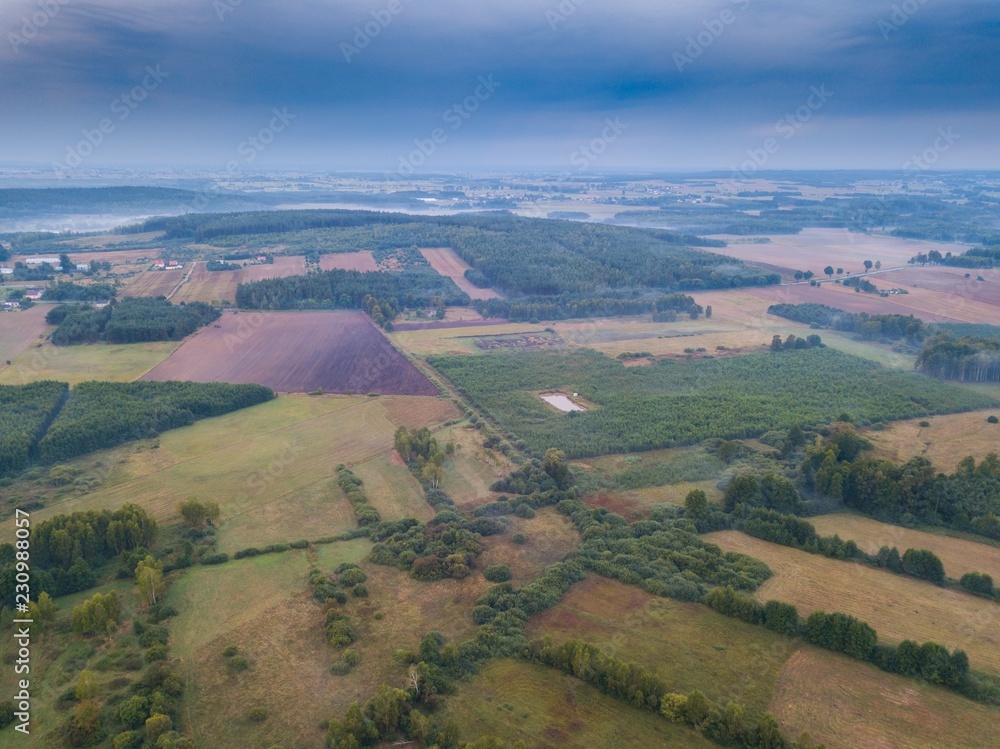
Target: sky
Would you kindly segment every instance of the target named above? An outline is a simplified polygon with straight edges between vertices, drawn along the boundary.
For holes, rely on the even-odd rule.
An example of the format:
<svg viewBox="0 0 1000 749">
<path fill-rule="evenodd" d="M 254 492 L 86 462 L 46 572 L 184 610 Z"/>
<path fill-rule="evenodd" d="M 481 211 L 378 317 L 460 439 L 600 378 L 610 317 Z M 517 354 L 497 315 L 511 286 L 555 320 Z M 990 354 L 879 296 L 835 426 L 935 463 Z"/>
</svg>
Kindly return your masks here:
<svg viewBox="0 0 1000 749">
<path fill-rule="evenodd" d="M 1000 3 L 992 0 L 243 0 L 0 0 L 0 162 L 36 162 L 63 176 L 91 167 L 170 166 L 237 170 L 294 167 L 328 171 L 370 170 L 402 173 L 489 169 L 553 169 L 568 172 L 723 169 L 750 175 L 764 169 L 862 168 L 904 170 L 1000 168 Z"/>
</svg>

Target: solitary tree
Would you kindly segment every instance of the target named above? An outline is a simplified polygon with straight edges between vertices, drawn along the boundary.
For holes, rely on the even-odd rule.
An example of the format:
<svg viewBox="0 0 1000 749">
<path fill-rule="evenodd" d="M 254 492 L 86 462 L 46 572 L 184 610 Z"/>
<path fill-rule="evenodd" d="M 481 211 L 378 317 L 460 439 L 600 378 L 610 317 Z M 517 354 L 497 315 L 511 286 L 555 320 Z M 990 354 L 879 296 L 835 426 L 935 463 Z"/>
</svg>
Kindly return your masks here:
<svg viewBox="0 0 1000 749">
<path fill-rule="evenodd" d="M 873 262 L 870 260 L 865 260 L 864 263 L 864 267 L 866 272 L 869 272 L 873 266 Z"/>
<path fill-rule="evenodd" d="M 794 276 L 794 277 L 797 281 L 801 281 L 802 280 L 804 275 L 802 271 L 795 271 Z"/>
<path fill-rule="evenodd" d="M 165 587 L 161 564 L 149 555 L 137 565 L 135 572 L 136 583 L 141 593 L 151 606 L 156 604 L 158 599 L 162 596 Z"/>
<path fill-rule="evenodd" d="M 876 270 L 880 270 L 882 266 L 881 261 L 876 261 L 874 265 L 874 266 Z"/>
<path fill-rule="evenodd" d="M 834 268 L 829 265 L 824 268 L 824 272 L 827 276 L 832 278 L 834 274 Z"/>
<path fill-rule="evenodd" d="M 706 493 L 698 488 L 688 493 L 685 499 L 685 508 L 688 514 L 694 517 L 700 517 L 705 514 L 708 508 L 708 501 Z"/>
</svg>

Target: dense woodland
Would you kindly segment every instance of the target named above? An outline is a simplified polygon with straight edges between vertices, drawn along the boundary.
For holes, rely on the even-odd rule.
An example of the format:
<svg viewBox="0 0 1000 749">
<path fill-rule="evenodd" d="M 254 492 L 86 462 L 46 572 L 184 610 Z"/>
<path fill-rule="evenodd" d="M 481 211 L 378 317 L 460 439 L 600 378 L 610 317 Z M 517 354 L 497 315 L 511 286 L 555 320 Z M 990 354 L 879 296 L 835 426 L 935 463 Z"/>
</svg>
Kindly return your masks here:
<svg viewBox="0 0 1000 749">
<path fill-rule="evenodd" d="M 0 473 L 11 473 L 22 469 L 35 459 L 51 463 L 132 440 L 157 436 L 158 432 L 189 424 L 199 419 L 215 416 L 270 400 L 276 395 L 268 388 L 258 385 L 176 382 L 141 382 L 123 383 L 87 382 L 79 384 L 70 391 L 65 383 L 41 382 L 22 386 L 0 386 Z"/>
<path fill-rule="evenodd" d="M 180 340 L 196 330 L 218 319 L 221 313 L 210 305 L 200 302 L 174 305 L 164 298 L 128 297 L 111 303 L 99 309 L 87 304 L 66 304 L 54 307 L 46 314 L 46 323 L 58 325 L 51 338 L 53 344 L 61 346 L 105 341 L 109 343 L 132 343 L 171 340 Z"/>
<path fill-rule="evenodd" d="M 20 386 L 0 385 L 0 476 L 19 471 L 27 467 L 36 454 L 37 445 L 67 397 L 69 389 L 66 383 L 43 381 Z"/>
<path fill-rule="evenodd" d="M 105 300 L 109 300 L 115 296 L 117 291 L 113 285 L 105 283 L 100 283 L 85 285 L 77 284 L 73 282 L 59 282 L 45 289 L 43 299 L 47 301 L 68 302 L 89 302 Z"/>
<path fill-rule="evenodd" d="M 827 348 L 814 348 L 689 362 L 662 360 L 648 367 L 626 368 L 619 362 L 590 350 L 492 353 L 469 357 L 431 357 L 429 361 L 515 440 L 537 456 L 553 445 L 572 458 L 694 444 L 712 437 L 729 439 L 751 437 L 797 424 L 826 424 L 846 411 L 864 423 L 995 406 L 996 400 L 918 375 L 889 370 L 877 364 Z M 585 412 L 556 413 L 535 394 L 544 390 L 572 391 L 597 406 Z"/>
</svg>

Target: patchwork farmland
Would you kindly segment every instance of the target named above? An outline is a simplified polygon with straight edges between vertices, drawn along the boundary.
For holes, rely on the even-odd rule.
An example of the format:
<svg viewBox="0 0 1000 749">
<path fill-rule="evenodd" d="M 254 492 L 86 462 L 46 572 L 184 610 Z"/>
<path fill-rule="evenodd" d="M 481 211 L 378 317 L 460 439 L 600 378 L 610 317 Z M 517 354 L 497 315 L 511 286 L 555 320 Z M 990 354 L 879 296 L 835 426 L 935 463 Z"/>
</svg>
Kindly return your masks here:
<svg viewBox="0 0 1000 749">
<path fill-rule="evenodd" d="M 370 393 L 405 395 L 438 395 L 438 389 L 390 344 L 364 313 L 358 312 L 245 312 L 224 314 L 215 325 L 202 330 L 184 342 L 176 352 L 141 379 L 161 381 L 183 379 L 201 382 L 263 383 L 278 392 L 295 392 Z"/>
</svg>

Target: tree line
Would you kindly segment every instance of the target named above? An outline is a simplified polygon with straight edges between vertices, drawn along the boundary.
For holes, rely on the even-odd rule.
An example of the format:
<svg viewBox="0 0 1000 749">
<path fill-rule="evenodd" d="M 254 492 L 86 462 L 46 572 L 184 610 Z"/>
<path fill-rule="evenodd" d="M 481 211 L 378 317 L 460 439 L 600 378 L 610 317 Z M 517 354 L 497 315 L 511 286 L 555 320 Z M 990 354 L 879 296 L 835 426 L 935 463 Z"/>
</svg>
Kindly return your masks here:
<svg viewBox="0 0 1000 749">
<path fill-rule="evenodd" d="M 10 474 L 25 469 L 37 455 L 37 445 L 68 396 L 69 384 L 50 381 L 40 381 L 20 386 L 0 385 L 0 475 Z"/>
</svg>

